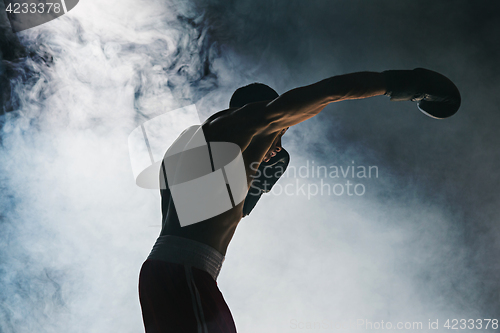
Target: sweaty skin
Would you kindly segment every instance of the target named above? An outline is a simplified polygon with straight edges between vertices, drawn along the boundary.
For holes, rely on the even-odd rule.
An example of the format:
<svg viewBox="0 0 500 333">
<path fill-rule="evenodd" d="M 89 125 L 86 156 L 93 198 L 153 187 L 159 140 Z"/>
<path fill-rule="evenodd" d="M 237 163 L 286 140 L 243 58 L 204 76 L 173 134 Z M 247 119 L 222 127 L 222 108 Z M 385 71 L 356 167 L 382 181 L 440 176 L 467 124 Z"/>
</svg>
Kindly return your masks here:
<svg viewBox="0 0 500 333">
<path fill-rule="evenodd" d="M 248 104 L 240 108 L 231 108 L 218 112 L 210 117 L 201 125 L 207 142 L 231 142 L 239 145 L 244 160 L 247 177 L 248 189 L 256 169 L 255 165 L 251 168 L 252 163 L 267 160 L 281 149 L 281 137 L 288 128 L 306 120 L 320 113 L 326 105 L 344 100 L 359 99 L 386 94 L 386 85 L 382 74 L 374 72 L 360 72 L 350 74 L 335 76 L 310 85 L 290 90 L 271 101 L 265 101 Z M 199 223 L 181 227 L 172 199 L 168 197 L 162 197 L 162 203 L 163 223 L 160 235 L 173 235 L 190 239 L 206 244 L 214 248 L 224 255 L 239 222 L 242 218 L 243 202 L 228 211 Z"/>
</svg>

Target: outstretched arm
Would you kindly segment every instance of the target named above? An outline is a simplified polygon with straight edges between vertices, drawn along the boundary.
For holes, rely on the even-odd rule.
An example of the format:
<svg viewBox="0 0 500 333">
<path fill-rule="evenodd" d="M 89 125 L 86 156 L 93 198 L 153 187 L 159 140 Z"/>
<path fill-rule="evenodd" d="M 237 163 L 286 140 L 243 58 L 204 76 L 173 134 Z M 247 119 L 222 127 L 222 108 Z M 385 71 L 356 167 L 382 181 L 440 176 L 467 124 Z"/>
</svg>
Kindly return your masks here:
<svg viewBox="0 0 500 333">
<path fill-rule="evenodd" d="M 310 85 L 293 89 L 281 95 L 274 100 L 248 104 L 241 108 L 232 110 L 228 110 L 208 124 L 207 129 L 212 133 L 224 133 L 225 140 L 229 140 L 237 143 L 242 147 L 246 147 L 254 136 L 262 135 L 266 136 L 277 133 L 283 129 L 297 124 L 315 116 L 321 112 L 325 106 L 331 103 L 347 100 L 358 99 L 387 94 L 393 101 L 402 101 L 407 100 L 416 101 L 421 111 L 434 118 L 445 118 L 454 114 L 458 110 L 461 101 L 460 94 L 456 86 L 446 77 L 438 73 L 424 69 L 418 68 L 413 70 L 391 70 L 380 73 L 374 72 L 359 72 L 331 77 Z"/>
<path fill-rule="evenodd" d="M 264 134 L 276 132 L 280 130 L 297 124 L 311 118 L 321 112 L 325 106 L 331 103 L 346 100 L 359 99 L 386 94 L 386 85 L 383 73 L 371 72 L 359 72 L 344 75 L 335 76 L 307 86 L 301 87 L 288 91 L 266 105 L 261 111 L 259 115 L 259 119 L 262 123 L 258 131 Z"/>
<path fill-rule="evenodd" d="M 310 85 L 293 89 L 284 93 L 274 100 L 251 103 L 241 108 L 222 111 L 208 119 L 204 126 L 205 135 L 209 136 L 211 141 L 228 141 L 236 143 L 244 150 L 254 136 L 267 136 L 304 121 L 318 114 L 329 103 L 350 99 L 357 99 L 380 95 L 386 93 L 384 77 L 382 73 L 370 72 L 360 72 L 332 77 Z"/>
<path fill-rule="evenodd" d="M 391 70 L 380 73 L 370 72 L 360 72 L 332 77 L 309 86 L 295 89 L 287 92 L 266 105 L 261 116 L 268 125 L 260 128 L 262 132 L 273 133 L 287 127 L 292 126 L 316 115 L 329 103 L 353 99 L 359 99 L 386 94 L 394 101 L 411 101 L 418 102 L 419 109 L 427 115 L 438 119 L 450 117 L 458 111 L 461 103 L 461 97 L 458 89 L 450 79 L 436 72 L 420 68 L 412 70 Z"/>
</svg>

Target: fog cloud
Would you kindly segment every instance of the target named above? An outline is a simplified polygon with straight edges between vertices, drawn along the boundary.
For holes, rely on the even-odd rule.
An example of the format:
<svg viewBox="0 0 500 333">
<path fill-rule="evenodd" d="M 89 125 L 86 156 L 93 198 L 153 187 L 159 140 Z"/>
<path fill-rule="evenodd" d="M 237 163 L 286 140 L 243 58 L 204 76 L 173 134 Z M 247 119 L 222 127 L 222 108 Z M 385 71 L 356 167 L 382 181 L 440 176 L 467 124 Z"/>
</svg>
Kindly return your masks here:
<svg viewBox="0 0 500 333">
<path fill-rule="evenodd" d="M 299 323 L 335 323 L 360 319 L 373 322 L 423 322 L 423 331 L 428 330 L 428 320 L 439 320 L 440 330 L 446 319 L 494 318 L 499 312 L 498 295 L 498 167 L 498 76 L 494 68 L 498 56 L 495 8 L 458 1 L 453 8 L 427 1 L 412 4 L 399 2 L 207 1 L 180 2 L 124 1 L 102 2 L 87 0 L 59 19 L 15 35 L 2 23 L 2 118 L 0 166 L 1 178 L 1 290 L 0 332 L 135 332 L 143 330 L 137 288 L 139 270 L 160 231 L 159 194 L 135 186 L 128 153 L 127 137 L 135 127 L 158 114 L 195 103 L 201 119 L 226 107 L 230 96 L 236 87 L 256 81 L 271 85 L 280 93 L 333 75 L 356 71 L 423 67 L 442 72 L 455 82 L 462 92 L 463 107 L 453 118 L 437 121 L 422 115 L 412 103 L 394 103 L 383 97 L 331 104 L 318 116 L 289 130 L 282 141 L 291 155 L 291 168 L 311 163 L 327 166 L 378 166 L 378 177 L 362 178 L 343 177 L 323 179 L 332 185 L 349 181 L 365 185 L 364 195 L 266 195 L 248 218 L 243 219 L 229 248 L 218 283 L 235 318 L 238 331 L 283 332 L 299 330 Z M 278 185 L 297 184 L 321 184 L 317 177 L 285 177 Z"/>
</svg>

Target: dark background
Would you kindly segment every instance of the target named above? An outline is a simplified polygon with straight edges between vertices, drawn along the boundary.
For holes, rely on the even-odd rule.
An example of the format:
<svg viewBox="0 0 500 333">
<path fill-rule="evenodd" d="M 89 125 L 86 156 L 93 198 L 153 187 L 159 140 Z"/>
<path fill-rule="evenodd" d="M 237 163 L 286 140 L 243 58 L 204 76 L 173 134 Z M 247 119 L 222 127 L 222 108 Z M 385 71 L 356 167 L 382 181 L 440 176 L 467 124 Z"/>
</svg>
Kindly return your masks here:
<svg viewBox="0 0 500 333">
<path fill-rule="evenodd" d="M 358 164 L 378 165 L 382 173 L 380 181 L 368 180 L 367 200 L 387 214 L 387 225 L 412 227 L 413 220 L 391 209 L 397 207 L 410 211 L 428 207 L 439 207 L 452 219 L 442 239 L 431 244 L 431 253 L 427 259 L 407 251 L 397 269 L 408 269 L 429 296 L 463 309 L 471 308 L 491 319 L 500 314 L 499 281 L 500 268 L 499 183 L 500 154 L 499 69 L 500 5 L 493 1 L 459 1 L 447 2 L 425 1 L 258 1 L 194 1 L 184 10 L 179 9 L 182 3 L 168 3 L 169 9 L 176 14 L 177 27 L 194 30 L 199 49 L 178 48 L 177 61 L 166 67 L 165 74 L 171 78 L 169 88 L 180 104 L 196 103 L 203 117 L 224 107 L 233 90 L 242 84 L 259 81 L 274 87 L 279 93 L 335 75 L 358 71 L 378 71 L 393 69 L 427 68 L 444 74 L 456 84 L 462 94 L 462 105 L 457 115 L 445 120 L 436 120 L 425 116 L 410 102 L 391 102 L 385 97 L 331 104 L 317 117 L 289 131 L 282 141 L 295 155 L 324 164 L 345 164 L 353 160 Z M 0 96 L 3 113 L 20 110 L 26 102 L 41 101 L 52 92 L 50 88 L 38 90 L 39 96 L 31 99 L 21 96 L 20 91 L 31 91 L 57 59 L 64 57 L 64 52 L 43 42 L 51 39 L 51 31 L 15 36 L 4 21 L 0 34 L 1 67 Z M 6 217 L 23 195 L 13 190 L 8 173 L 3 172 L 2 177 L 2 215 L 0 234 L 16 235 L 14 219 Z M 4 259 L 0 273 L 11 288 L 1 294 L 6 304 L 12 304 L 13 294 L 22 299 L 3 313 L 10 313 L 23 304 L 23 281 L 12 285 L 6 274 L 13 267 L 9 260 Z M 124 41 L 121 54 L 155 53 L 154 46 Z M 144 82 L 136 84 L 132 102 L 137 113 L 149 87 Z M 415 230 L 413 240 L 418 248 L 426 246 L 425 238 L 429 236 L 424 224 Z M 75 38 L 79 45 L 85 45 L 84 33 L 79 23 L 74 23 Z M 351 201 L 349 205 L 369 215 L 371 206 Z M 190 72 L 181 70 L 182 61 L 194 63 Z M 413 263 L 418 261 L 425 270 L 411 269 Z M 14 332 L 13 326 L 3 326 L 6 332 Z M 4 248 L 5 258 L 11 253 Z M 179 89 L 188 85 L 188 91 Z"/>
</svg>

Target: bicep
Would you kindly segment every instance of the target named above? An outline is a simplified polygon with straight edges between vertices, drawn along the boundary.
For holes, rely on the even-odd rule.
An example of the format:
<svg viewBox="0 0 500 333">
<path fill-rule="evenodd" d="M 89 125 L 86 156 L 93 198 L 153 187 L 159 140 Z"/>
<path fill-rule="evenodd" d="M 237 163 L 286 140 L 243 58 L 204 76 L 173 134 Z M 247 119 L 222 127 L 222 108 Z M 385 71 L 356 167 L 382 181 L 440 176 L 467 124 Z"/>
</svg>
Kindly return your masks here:
<svg viewBox="0 0 500 333">
<path fill-rule="evenodd" d="M 209 141 L 227 141 L 236 143 L 244 150 L 255 136 L 264 137 L 271 136 L 285 128 L 295 125 L 312 117 L 320 112 L 329 102 L 325 97 L 325 85 L 322 81 L 312 85 L 298 88 L 289 91 L 283 94 L 274 100 L 258 102 L 248 104 L 243 107 L 230 111 L 223 111 L 209 118 L 203 126 L 204 133 Z"/>
<path fill-rule="evenodd" d="M 281 130 L 298 124 L 313 117 L 321 112 L 325 106 L 335 100 L 327 90 L 328 86 L 327 79 L 314 84 L 293 89 L 284 93 L 277 98 L 266 105 L 263 114 L 264 121 L 267 125 L 262 129 L 266 133 L 270 133 L 277 132 Z"/>
</svg>

